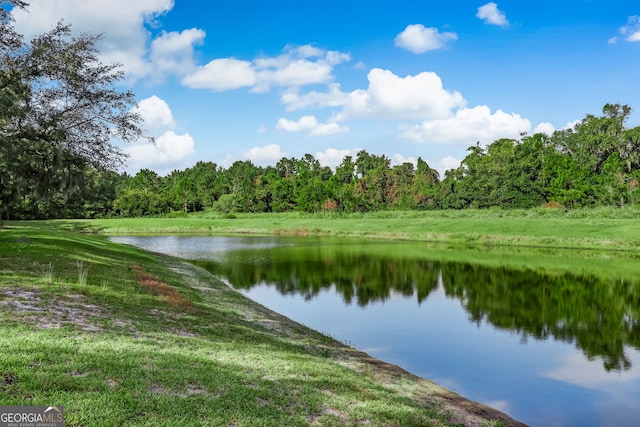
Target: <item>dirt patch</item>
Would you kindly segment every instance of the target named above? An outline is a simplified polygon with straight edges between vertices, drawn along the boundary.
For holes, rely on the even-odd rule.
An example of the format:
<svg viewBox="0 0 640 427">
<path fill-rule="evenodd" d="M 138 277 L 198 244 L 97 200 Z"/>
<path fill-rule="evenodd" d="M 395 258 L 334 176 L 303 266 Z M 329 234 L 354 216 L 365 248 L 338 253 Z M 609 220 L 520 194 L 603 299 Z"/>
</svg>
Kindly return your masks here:
<svg viewBox="0 0 640 427">
<path fill-rule="evenodd" d="M 0 291 L 0 310 L 7 312 L 23 321 L 36 325 L 41 328 L 58 328 L 71 325 L 80 330 L 88 332 L 102 332 L 105 328 L 100 324 L 109 319 L 117 326 L 129 326 L 128 322 L 120 320 L 113 320 L 111 315 L 103 308 L 87 302 L 86 297 L 78 294 L 69 294 L 65 298 L 54 296 L 44 296 L 40 290 L 26 290 L 20 288 Z"/>
</svg>

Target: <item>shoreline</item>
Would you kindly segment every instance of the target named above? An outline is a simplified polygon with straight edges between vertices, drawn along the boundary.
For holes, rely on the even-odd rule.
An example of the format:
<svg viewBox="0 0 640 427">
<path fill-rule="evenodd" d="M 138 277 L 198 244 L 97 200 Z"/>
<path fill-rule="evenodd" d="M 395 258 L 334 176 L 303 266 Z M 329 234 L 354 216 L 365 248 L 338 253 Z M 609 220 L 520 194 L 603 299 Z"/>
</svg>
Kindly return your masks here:
<svg viewBox="0 0 640 427">
<path fill-rule="evenodd" d="M 526 426 L 501 411 L 467 399 L 436 384 L 344 344 L 266 308 L 218 280 L 207 271 L 184 260 L 107 241 L 106 237 L 70 231 L 57 222 L 8 223 L 0 232 L 0 345 L 9 350 L 5 358 L 0 358 L 0 390 L 6 397 L 5 405 L 62 405 L 69 425 L 137 425 L 160 419 L 196 425 L 309 425 L 461 425 L 477 427 Z"/>
<path fill-rule="evenodd" d="M 528 425 L 514 419 L 506 413 L 481 403 L 470 400 L 459 394 L 449 390 L 426 378 L 419 377 L 399 366 L 371 356 L 365 352 L 344 344 L 320 332 L 303 325 L 252 300 L 224 283 L 220 283 L 247 300 L 254 306 L 252 315 L 256 321 L 269 323 L 274 322 L 288 325 L 292 329 L 305 330 L 312 334 L 323 335 L 325 340 L 330 340 L 332 345 L 346 364 L 352 369 L 362 372 L 368 372 L 375 371 L 377 376 L 390 382 L 401 381 L 412 381 L 420 385 L 420 388 L 429 393 L 419 397 L 423 402 L 441 407 L 452 414 L 453 422 L 461 423 L 468 427 L 486 427 L 494 424 L 504 427 L 528 427 Z M 183 265 L 196 269 L 210 276 L 211 281 L 220 282 L 207 271 L 184 260 Z"/>
</svg>

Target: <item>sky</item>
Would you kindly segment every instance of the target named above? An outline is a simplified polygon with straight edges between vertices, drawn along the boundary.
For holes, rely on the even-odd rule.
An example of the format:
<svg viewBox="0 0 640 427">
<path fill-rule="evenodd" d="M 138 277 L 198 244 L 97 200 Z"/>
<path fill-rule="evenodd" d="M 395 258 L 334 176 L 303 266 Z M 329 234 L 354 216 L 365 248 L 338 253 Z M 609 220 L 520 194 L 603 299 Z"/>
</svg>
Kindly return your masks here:
<svg viewBox="0 0 640 427">
<path fill-rule="evenodd" d="M 310 153 L 325 166 L 334 167 L 361 150 L 390 159 L 392 165 L 423 160 L 440 172 L 459 166 L 469 147 L 507 138 L 570 127 L 588 114 L 599 115 L 605 103 L 627 104 L 634 110 L 626 126 L 640 126 L 640 0 L 505 0 L 494 2 L 467 0 L 430 1 L 426 0 L 325 0 L 318 2 L 251 0 L 30 0 L 29 11 L 13 10 L 17 30 L 28 37 L 48 31 L 61 19 L 76 32 L 103 34 L 98 46 L 104 62 L 120 62 L 126 74 L 120 90 L 132 89 L 138 101 L 136 109 L 145 119 L 145 131 L 156 138 L 154 145 L 145 140 L 121 147 L 130 156 L 124 169 L 132 174 L 145 167 L 162 175 L 208 160 L 228 169 L 235 161 L 249 160 L 260 166 L 274 165 L 282 158 L 300 158 Z"/>
</svg>

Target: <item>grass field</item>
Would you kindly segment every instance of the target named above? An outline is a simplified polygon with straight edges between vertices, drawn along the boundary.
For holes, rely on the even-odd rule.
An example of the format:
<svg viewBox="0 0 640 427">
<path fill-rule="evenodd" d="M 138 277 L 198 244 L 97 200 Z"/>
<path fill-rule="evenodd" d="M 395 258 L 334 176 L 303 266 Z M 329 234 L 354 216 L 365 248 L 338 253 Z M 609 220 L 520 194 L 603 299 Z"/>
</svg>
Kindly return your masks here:
<svg viewBox="0 0 640 427">
<path fill-rule="evenodd" d="M 495 245 L 578 248 L 638 251 L 640 247 L 640 209 L 600 209 L 567 211 L 541 208 L 527 210 L 474 210 L 452 211 L 395 211 L 347 215 L 291 213 L 269 214 L 235 214 L 231 216 L 201 213 L 178 218 L 108 219 L 74 222 L 76 228 L 86 228 L 110 234 L 197 233 L 240 233 L 318 235 L 430 241 L 490 246 Z"/>
<path fill-rule="evenodd" d="M 64 405 L 66 426 L 121 426 L 126 425 L 171 426 L 243 426 L 364 425 L 379 426 L 518 425 L 500 413 L 465 400 L 425 380 L 367 356 L 265 309 L 230 289 L 204 271 L 179 260 L 108 242 L 104 237 L 69 230 L 99 230 L 111 232 L 194 231 L 237 231 L 272 232 L 286 229 L 290 220 L 298 230 L 307 226 L 328 228 L 334 219 L 322 219 L 317 226 L 309 218 L 288 216 L 259 216 L 252 228 L 250 218 L 224 219 L 191 218 L 168 220 L 156 219 L 125 221 L 67 221 L 8 223 L 0 231 L 0 405 Z M 343 220 L 364 233 L 359 221 L 352 218 Z M 337 233 L 349 233 L 345 222 Z"/>
</svg>

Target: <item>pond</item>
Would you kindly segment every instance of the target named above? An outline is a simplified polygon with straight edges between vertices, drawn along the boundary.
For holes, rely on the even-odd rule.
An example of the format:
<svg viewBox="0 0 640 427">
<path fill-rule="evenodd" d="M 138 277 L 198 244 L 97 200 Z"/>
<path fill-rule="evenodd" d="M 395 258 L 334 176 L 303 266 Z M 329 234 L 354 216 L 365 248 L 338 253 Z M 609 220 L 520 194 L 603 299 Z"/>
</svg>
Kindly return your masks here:
<svg viewBox="0 0 640 427">
<path fill-rule="evenodd" d="M 640 418 L 640 281 L 611 274 L 578 276 L 565 271 L 518 268 L 488 262 L 486 253 L 469 251 L 458 257 L 459 250 L 412 242 L 391 242 L 261 236 L 234 237 L 214 236 L 158 236 L 150 237 L 115 237 L 111 240 L 192 260 L 252 299 L 273 310 L 379 358 L 435 382 L 470 399 L 490 405 L 531 426 L 637 426 Z M 536 254 L 537 259 L 552 264 L 565 255 L 560 252 Z"/>
</svg>

